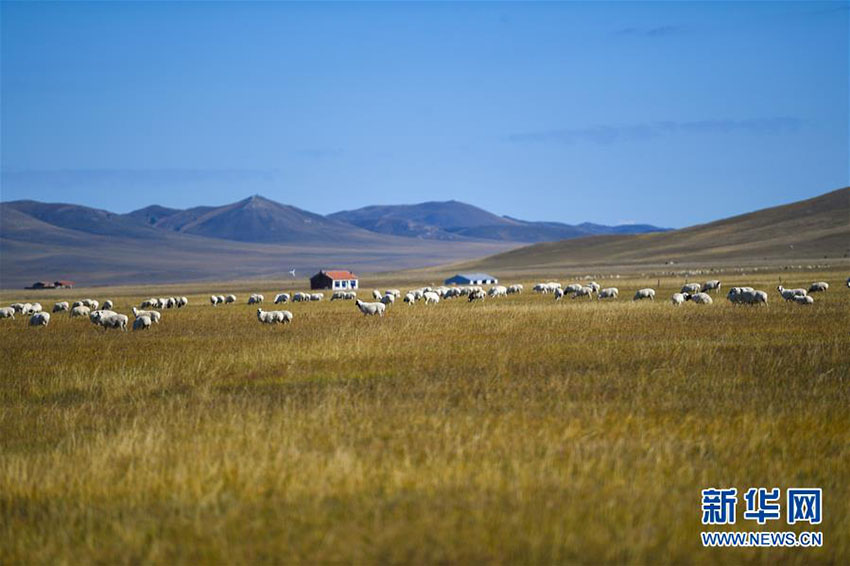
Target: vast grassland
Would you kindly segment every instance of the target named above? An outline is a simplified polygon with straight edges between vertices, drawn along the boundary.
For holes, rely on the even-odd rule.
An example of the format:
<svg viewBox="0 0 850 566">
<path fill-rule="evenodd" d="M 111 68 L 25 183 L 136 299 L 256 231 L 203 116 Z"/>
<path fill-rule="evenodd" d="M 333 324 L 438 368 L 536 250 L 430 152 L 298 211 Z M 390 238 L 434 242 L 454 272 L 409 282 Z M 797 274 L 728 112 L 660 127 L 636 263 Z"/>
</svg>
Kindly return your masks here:
<svg viewBox="0 0 850 566">
<path fill-rule="evenodd" d="M 658 302 L 631 303 L 632 292 L 657 280 L 617 279 L 622 299 L 608 303 L 562 300 L 530 294 L 471 305 L 456 299 L 432 307 L 395 305 L 384 319 L 362 317 L 351 302 L 293 304 L 294 324 L 284 327 L 260 326 L 243 290 L 275 294 L 272 285 L 241 285 L 240 305 L 212 308 L 207 294 L 236 288 L 121 289 L 35 294 L 48 309 L 54 298 L 112 298 L 122 313 L 148 295 L 189 294 L 190 307 L 163 312 L 163 322 L 148 332 L 103 332 L 86 321 L 56 314 L 47 328 L 31 329 L 23 319 L 0 322 L 0 564 L 324 562 L 667 563 L 847 563 L 850 558 L 850 292 L 843 284 L 846 273 L 794 273 L 791 284 L 827 279 L 833 287 L 810 308 L 781 302 L 775 290 L 776 274 L 723 278 L 725 286 L 748 283 L 771 291 L 768 308 L 735 307 L 720 299 L 712 306 L 672 307 L 666 299 L 682 281 L 662 279 Z M 824 489 L 824 547 L 817 549 L 707 550 L 700 547 L 700 489 L 713 486 L 820 487 Z M 759 530 L 757 523 L 741 520 L 742 502 L 735 530 Z M 799 530 L 783 524 L 767 524 L 766 530 Z M 5 291 L 3 305 L 25 296 Z M 364 282 L 385 287 L 398 282 Z"/>
</svg>

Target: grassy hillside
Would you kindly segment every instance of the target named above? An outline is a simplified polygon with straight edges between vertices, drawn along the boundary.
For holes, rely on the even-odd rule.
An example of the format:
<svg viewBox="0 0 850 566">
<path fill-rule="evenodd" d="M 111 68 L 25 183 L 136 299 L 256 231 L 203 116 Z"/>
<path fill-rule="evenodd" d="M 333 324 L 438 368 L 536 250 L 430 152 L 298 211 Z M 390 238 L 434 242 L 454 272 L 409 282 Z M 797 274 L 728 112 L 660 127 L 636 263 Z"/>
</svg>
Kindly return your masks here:
<svg viewBox="0 0 850 566">
<path fill-rule="evenodd" d="M 185 310 L 164 312 L 162 324 L 145 333 L 99 332 L 86 321 L 57 316 L 46 329 L 29 329 L 23 320 L 0 322 L 0 563 L 401 563 L 444 562 L 467 563 L 843 563 L 850 553 L 850 337 L 846 328 L 850 291 L 842 286 L 844 273 L 794 273 L 790 286 L 826 278 L 833 287 L 810 308 L 780 302 L 772 287 L 779 273 L 724 279 L 725 286 L 744 283 L 771 290 L 768 308 L 735 307 L 721 300 L 710 306 L 673 307 L 667 302 L 579 302 L 529 294 L 471 305 L 460 301 L 392 307 L 384 319 L 364 319 L 350 302 L 296 304 L 291 327 L 260 326 L 243 292 L 238 305 L 212 308 L 205 296 L 234 289 L 236 284 L 181 286 L 192 302 Z M 818 486 L 825 491 L 822 549 L 708 550 L 699 546 L 700 490 L 712 486 Z M 170 294 L 175 288 L 136 288 L 91 290 L 98 299 L 111 297 L 123 313 L 145 296 Z M 656 280 L 619 279 L 623 298 Z M 658 296 L 667 298 L 682 280 L 662 278 Z M 2 292 L 0 302 L 47 295 Z M 239 285 L 270 297 L 277 287 Z M 398 280 L 369 281 L 370 286 L 397 286 Z M 740 518 L 735 530 L 759 527 Z M 766 530 L 796 530 L 782 523 Z"/>
<path fill-rule="evenodd" d="M 844 188 L 815 198 L 675 231 L 639 235 L 599 236 L 532 245 L 466 264 L 462 268 L 478 270 L 517 269 L 536 270 L 549 270 L 583 266 L 603 266 L 676 263 L 701 264 L 714 262 L 746 261 L 750 262 L 850 257 L 850 188 Z"/>
</svg>

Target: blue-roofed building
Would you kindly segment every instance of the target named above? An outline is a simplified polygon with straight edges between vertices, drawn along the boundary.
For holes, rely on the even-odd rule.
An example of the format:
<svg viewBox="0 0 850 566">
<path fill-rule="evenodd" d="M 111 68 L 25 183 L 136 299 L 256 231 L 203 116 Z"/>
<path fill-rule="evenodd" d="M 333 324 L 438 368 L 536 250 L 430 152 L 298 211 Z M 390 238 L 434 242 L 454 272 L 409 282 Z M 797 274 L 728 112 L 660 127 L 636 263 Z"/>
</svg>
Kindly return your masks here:
<svg viewBox="0 0 850 566">
<path fill-rule="evenodd" d="M 445 280 L 443 284 L 450 285 L 454 284 L 459 285 L 470 285 L 493 284 L 497 284 L 498 280 L 494 277 L 485 273 L 459 273 L 454 276 Z"/>
</svg>

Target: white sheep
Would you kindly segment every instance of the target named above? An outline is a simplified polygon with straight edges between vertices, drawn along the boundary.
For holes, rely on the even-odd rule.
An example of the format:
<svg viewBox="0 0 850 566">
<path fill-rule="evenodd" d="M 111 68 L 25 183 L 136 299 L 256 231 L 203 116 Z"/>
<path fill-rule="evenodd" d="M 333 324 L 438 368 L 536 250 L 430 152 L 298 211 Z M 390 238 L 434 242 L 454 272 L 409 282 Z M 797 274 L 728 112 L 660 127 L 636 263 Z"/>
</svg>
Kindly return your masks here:
<svg viewBox="0 0 850 566">
<path fill-rule="evenodd" d="M 388 289 L 385 294 L 389 294 L 394 296 L 394 298 L 398 298 L 402 295 L 401 294 L 400 290 L 396 289 Z"/>
<path fill-rule="evenodd" d="M 313 293 L 309 296 L 310 301 L 319 301 L 323 300 L 325 294 L 321 293 Z"/>
<path fill-rule="evenodd" d="M 747 304 L 751 305 L 760 304 L 767 304 L 768 298 L 767 293 L 763 291 L 759 291 L 755 290 L 751 287 L 732 287 L 727 295 L 727 299 L 734 304 Z"/>
<path fill-rule="evenodd" d="M 85 306 L 79 305 L 81 306 L 76 306 L 71 309 L 70 314 L 70 318 L 79 317 L 88 317 L 90 314 L 90 308 Z"/>
<path fill-rule="evenodd" d="M 579 289 L 573 294 L 572 299 L 583 297 L 587 297 L 588 299 L 592 299 L 593 292 L 593 288 L 589 286 L 584 286 Z"/>
<path fill-rule="evenodd" d="M 560 288 L 556 288 L 554 291 L 554 300 L 557 301 L 561 300 L 565 295 L 565 291 L 564 290 Z"/>
<path fill-rule="evenodd" d="M 30 308 L 30 313 L 35 313 L 42 312 L 43 308 L 41 304 L 37 302 L 32 304 Z"/>
<path fill-rule="evenodd" d="M 248 299 L 248 303 L 249 305 L 254 304 L 259 304 L 263 302 L 264 300 L 264 296 L 260 294 L 251 294 Z"/>
<path fill-rule="evenodd" d="M 152 321 L 147 315 L 137 316 L 132 325 L 133 331 L 142 330 L 146 330 L 151 328 Z"/>
<path fill-rule="evenodd" d="M 522 284 L 516 284 L 508 286 L 507 291 L 508 294 L 521 294 L 524 288 Z"/>
<path fill-rule="evenodd" d="M 681 294 L 693 294 L 701 292 L 702 285 L 698 283 L 689 283 L 684 285 L 681 289 Z"/>
<path fill-rule="evenodd" d="M 416 301 L 416 297 L 414 293 L 409 292 L 405 294 L 403 301 L 409 305 L 411 305 Z"/>
<path fill-rule="evenodd" d="M 496 297 L 507 296 L 507 289 L 505 286 L 497 285 L 490 288 L 488 292 L 488 296 L 492 297 Z"/>
<path fill-rule="evenodd" d="M 9 306 L 17 313 L 23 313 L 24 307 L 24 303 L 14 303 Z"/>
<path fill-rule="evenodd" d="M 178 298 L 177 308 L 181 308 L 188 305 L 188 298 L 184 296 L 182 296 Z"/>
<path fill-rule="evenodd" d="M 90 315 L 91 322 L 100 326 L 105 330 L 111 328 L 126 331 L 129 318 L 125 315 L 116 313 L 112 311 L 102 310 L 95 310 Z"/>
<path fill-rule="evenodd" d="M 720 291 L 721 287 L 721 281 L 717 280 L 709 280 L 704 283 L 701 290 L 703 292 L 716 291 Z"/>
<path fill-rule="evenodd" d="M 12 306 L 0 308 L 0 319 L 8 318 L 14 320 L 15 318 L 15 310 Z"/>
<path fill-rule="evenodd" d="M 792 299 L 795 303 L 805 305 L 810 305 L 814 303 L 813 297 L 806 295 L 795 295 Z"/>
<path fill-rule="evenodd" d="M 440 296 L 436 293 L 432 291 L 422 294 L 426 305 L 429 304 L 436 304 L 440 302 Z"/>
<path fill-rule="evenodd" d="M 671 298 L 671 302 L 674 306 L 678 306 L 683 304 L 684 303 L 686 299 L 686 295 L 682 293 L 674 293 Z"/>
<path fill-rule="evenodd" d="M 645 299 L 654 300 L 655 296 L 655 290 L 651 288 L 644 288 L 637 291 L 633 297 L 633 301 L 643 300 Z"/>
<path fill-rule="evenodd" d="M 56 313 L 57 312 L 64 312 L 70 310 L 70 307 L 68 302 L 56 302 L 53 307 L 52 312 Z"/>
<path fill-rule="evenodd" d="M 48 326 L 50 319 L 50 313 L 46 312 L 35 312 L 29 320 L 29 326 Z"/>
<path fill-rule="evenodd" d="M 370 316 L 377 315 L 383 317 L 387 306 L 380 302 L 376 302 L 366 303 L 361 300 L 357 299 L 355 303 L 358 309 L 366 316 Z"/>
<path fill-rule="evenodd" d="M 276 295 L 274 302 L 276 304 L 286 303 L 289 302 L 290 298 L 290 294 L 286 293 L 280 293 Z"/>
<path fill-rule="evenodd" d="M 826 282 L 820 281 L 822 282 L 818 282 L 812 283 L 808 290 L 809 293 L 820 292 L 824 292 L 828 290 L 829 284 Z"/>
<path fill-rule="evenodd" d="M 158 305 L 158 302 L 154 303 L 152 299 L 148 301 L 144 301 L 141 305 L 142 308 L 149 308 L 155 305 Z M 212 306 L 217 306 L 219 303 L 219 297 L 211 294 L 210 298 L 210 302 Z"/>
<path fill-rule="evenodd" d="M 229 304 L 234 303 L 237 301 L 237 297 L 233 294 L 226 295 L 228 296 L 223 297 L 223 301 L 225 304 Z M 221 295 L 219 298 L 222 299 Z"/>
<path fill-rule="evenodd" d="M 291 312 L 286 310 L 270 311 L 265 311 L 261 308 L 258 308 L 257 313 L 257 317 L 260 322 L 266 324 L 277 324 L 279 323 L 284 324 L 291 323 L 293 316 Z"/>
<path fill-rule="evenodd" d="M 387 293 L 387 294 L 383 296 L 380 300 L 380 302 L 387 306 L 393 305 L 395 300 L 395 296 L 393 294 Z"/>
<path fill-rule="evenodd" d="M 571 284 L 564 287 L 563 290 L 565 295 L 576 293 L 580 291 L 583 287 L 583 285 L 579 284 L 575 283 L 577 284 Z"/>
<path fill-rule="evenodd" d="M 135 318 L 140 318 L 138 317 L 144 316 L 148 317 L 153 323 L 159 324 L 161 317 L 161 313 L 157 311 L 153 310 L 141 310 L 134 307 L 132 309 Z"/>
<path fill-rule="evenodd" d="M 112 300 L 105 300 L 102 305 L 102 308 L 107 310 L 111 310 L 112 309 L 114 305 Z"/>
<path fill-rule="evenodd" d="M 296 292 L 292 297 L 293 302 L 305 302 L 310 300 L 310 295 L 306 293 L 298 292 Z"/>
<path fill-rule="evenodd" d="M 593 291 L 593 293 L 597 293 L 601 290 L 601 285 L 594 281 L 592 281 L 587 284 L 588 288 L 589 286 Z"/>
<path fill-rule="evenodd" d="M 618 298 L 619 292 L 618 288 L 614 287 L 609 288 L 605 288 L 600 290 L 597 295 L 597 299 L 607 299 L 611 298 L 614 299 Z"/>
<path fill-rule="evenodd" d="M 787 289 L 780 285 L 776 288 L 784 300 L 788 301 L 791 300 L 796 296 L 803 296 L 807 295 L 807 291 L 801 288 L 793 289 Z"/>
<path fill-rule="evenodd" d="M 373 290 L 372 293 L 374 299 L 378 301 L 380 301 L 383 295 L 382 294 L 379 290 Z"/>
<path fill-rule="evenodd" d="M 713 302 L 711 296 L 706 293 L 699 292 L 701 293 L 689 294 L 685 294 L 685 299 L 693 302 L 697 304 L 712 304 Z"/>
</svg>

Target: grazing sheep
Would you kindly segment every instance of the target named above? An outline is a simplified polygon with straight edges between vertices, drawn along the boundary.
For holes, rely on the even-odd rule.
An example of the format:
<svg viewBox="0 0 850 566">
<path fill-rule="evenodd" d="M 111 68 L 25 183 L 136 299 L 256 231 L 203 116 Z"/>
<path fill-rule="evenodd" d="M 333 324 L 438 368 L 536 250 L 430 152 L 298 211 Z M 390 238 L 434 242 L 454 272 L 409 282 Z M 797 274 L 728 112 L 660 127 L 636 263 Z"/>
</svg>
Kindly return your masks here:
<svg viewBox="0 0 850 566">
<path fill-rule="evenodd" d="M 133 331 L 150 329 L 152 324 L 151 318 L 145 315 L 141 315 L 135 319 L 132 327 Z"/>
<path fill-rule="evenodd" d="M 472 302 L 478 300 L 484 300 L 486 296 L 485 292 L 481 289 L 475 289 L 469 293 L 468 298 L 468 302 Z"/>
<path fill-rule="evenodd" d="M 149 308 L 155 305 L 158 305 L 158 300 L 155 304 L 151 299 L 150 301 L 144 301 L 141 305 L 142 308 Z M 210 302 L 212 306 L 217 306 L 220 302 L 218 296 L 212 295 L 210 298 Z"/>
<path fill-rule="evenodd" d="M 227 304 L 236 303 L 237 299 L 236 295 L 232 294 L 231 294 L 224 297 L 224 303 Z"/>
<path fill-rule="evenodd" d="M 674 306 L 679 306 L 684 303 L 686 299 L 686 295 L 682 293 L 674 293 L 671 298 L 671 301 Z"/>
<path fill-rule="evenodd" d="M 36 302 L 31 305 L 30 309 L 30 313 L 37 313 L 42 311 L 43 309 L 42 305 L 40 303 Z"/>
<path fill-rule="evenodd" d="M 689 283 L 684 285 L 681 289 L 681 294 L 693 294 L 701 292 L 702 285 L 698 283 Z"/>
<path fill-rule="evenodd" d="M 372 293 L 374 299 L 380 301 L 382 297 L 383 296 L 379 290 L 373 290 Z"/>
<path fill-rule="evenodd" d="M 633 301 L 648 299 L 654 301 L 655 295 L 655 290 L 651 288 L 644 288 L 637 291 L 633 297 Z"/>
<path fill-rule="evenodd" d="M 158 307 L 158 299 L 154 298 L 150 298 L 141 302 L 140 307 L 141 309 L 149 308 L 153 308 Z M 212 303 L 216 297 L 211 297 L 210 299 Z"/>
<path fill-rule="evenodd" d="M 592 281 L 587 284 L 588 288 L 589 286 L 593 291 L 593 293 L 597 293 L 600 291 L 601 287 L 602 286 L 597 283 L 598 282 Z"/>
<path fill-rule="evenodd" d="M 112 311 L 100 310 L 95 310 L 90 315 L 91 322 L 100 326 L 104 329 L 104 331 L 110 328 L 126 331 L 129 318 L 125 315 L 116 313 Z"/>
<path fill-rule="evenodd" d="M 90 308 L 85 306 L 80 305 L 72 308 L 70 314 L 70 318 L 79 317 L 88 317 L 90 314 Z"/>
<path fill-rule="evenodd" d="M 515 285 L 510 285 L 507 289 L 507 293 L 510 294 L 521 294 L 524 288 L 522 284 L 513 284 Z"/>
<path fill-rule="evenodd" d="M 497 285 L 490 288 L 488 292 L 488 296 L 492 297 L 496 297 L 507 296 L 507 288 L 501 285 Z"/>
<path fill-rule="evenodd" d="M 820 292 L 824 292 L 828 290 L 829 286 L 828 282 L 816 282 L 812 283 L 808 290 L 809 293 Z"/>
<path fill-rule="evenodd" d="M 188 298 L 184 296 L 182 296 L 177 299 L 177 308 L 181 308 L 188 305 Z"/>
<path fill-rule="evenodd" d="M 703 292 L 716 291 L 720 291 L 721 287 L 721 282 L 718 280 L 709 280 L 704 283 L 701 290 Z"/>
<path fill-rule="evenodd" d="M 286 310 L 272 311 L 263 311 L 262 308 L 258 308 L 257 313 L 257 317 L 260 322 L 266 324 L 284 324 L 291 323 L 293 316 L 291 312 Z"/>
<path fill-rule="evenodd" d="M 309 296 L 310 301 L 319 301 L 323 300 L 325 294 L 321 293 L 314 293 Z"/>
<path fill-rule="evenodd" d="M 395 296 L 389 293 L 385 295 L 380 299 L 380 302 L 387 306 L 394 304 Z"/>
<path fill-rule="evenodd" d="M 734 304 L 747 304 L 751 305 L 760 304 L 767 304 L 768 300 L 767 292 L 761 291 L 757 291 L 750 287 L 732 287 L 727 295 L 727 299 Z"/>
<path fill-rule="evenodd" d="M 102 305 L 102 308 L 106 310 L 111 310 L 113 307 L 113 301 L 109 300 L 105 300 Z"/>
<path fill-rule="evenodd" d="M 589 286 L 582 287 L 573 294 L 572 299 L 575 299 L 581 297 L 587 297 L 588 299 L 592 299 L 593 292 L 593 288 Z"/>
<path fill-rule="evenodd" d="M 701 293 L 689 294 L 685 294 L 685 299 L 693 302 L 697 304 L 712 304 L 713 302 L 712 298 L 706 293 L 699 292 Z"/>
<path fill-rule="evenodd" d="M 423 294 L 423 297 L 426 305 L 429 304 L 435 304 L 439 303 L 440 299 L 439 295 L 434 292 L 427 292 Z"/>
<path fill-rule="evenodd" d="M 15 309 L 11 307 L 6 307 L 0 308 L 0 319 L 8 318 L 13 320 L 15 319 L 14 314 L 15 316 Z"/>
<path fill-rule="evenodd" d="M 259 304 L 263 302 L 264 300 L 264 296 L 260 294 L 253 294 L 249 296 L 248 303 L 249 305 L 254 304 Z"/>
<path fill-rule="evenodd" d="M 398 298 L 402 295 L 401 294 L 400 290 L 396 289 L 388 289 L 385 294 L 389 294 L 394 296 L 394 298 Z"/>
<path fill-rule="evenodd" d="M 565 295 L 565 291 L 564 290 L 560 288 L 556 288 L 554 291 L 554 300 L 557 301 L 561 300 Z"/>
<path fill-rule="evenodd" d="M 606 288 L 599 291 L 597 295 L 597 299 L 607 299 L 611 298 L 614 299 L 618 298 L 619 292 L 618 288 L 614 287 Z"/>
<path fill-rule="evenodd" d="M 416 297 L 414 293 L 409 292 L 405 294 L 403 301 L 409 305 L 411 305 L 416 301 Z"/>
<path fill-rule="evenodd" d="M 140 310 L 134 307 L 132 309 L 135 318 L 140 318 L 138 317 L 144 316 L 148 317 L 153 323 L 159 324 L 161 317 L 161 313 L 157 311 L 151 310 Z"/>
<path fill-rule="evenodd" d="M 50 319 L 50 313 L 46 312 L 35 312 L 29 320 L 29 326 L 48 326 Z"/>
<path fill-rule="evenodd" d="M 795 295 L 792 299 L 795 303 L 805 305 L 810 305 L 814 303 L 813 297 L 806 295 Z"/>
<path fill-rule="evenodd" d="M 281 293 L 276 295 L 274 302 L 276 304 L 285 303 L 289 302 L 290 298 L 290 294 L 286 293 Z"/>
<path fill-rule="evenodd" d="M 53 307 L 52 312 L 64 312 L 70 310 L 70 307 L 68 302 L 56 302 Z"/>
<path fill-rule="evenodd" d="M 377 315 L 383 317 L 387 306 L 380 302 L 376 302 L 366 303 L 361 300 L 357 299 L 355 303 L 358 309 L 366 316 L 370 316 Z"/>
<path fill-rule="evenodd" d="M 800 295 L 804 296 L 807 295 L 807 291 L 801 288 L 793 289 L 787 289 L 780 285 L 776 288 L 780 294 L 785 301 L 793 300 L 794 297 Z"/>
<path fill-rule="evenodd" d="M 25 305 L 22 303 L 14 303 L 9 306 L 17 313 L 23 313 L 24 307 Z"/>
<path fill-rule="evenodd" d="M 583 287 L 583 285 L 579 284 L 571 284 L 569 285 L 568 285 L 563 288 L 564 292 L 565 295 L 569 294 L 573 294 L 579 292 Z"/>
<path fill-rule="evenodd" d="M 846 281 L 846 285 L 849 289 L 850 287 L 850 277 L 848 277 Z"/>
<path fill-rule="evenodd" d="M 306 293 L 298 292 L 296 292 L 292 297 L 293 302 L 306 302 L 310 300 L 310 295 Z"/>
</svg>

